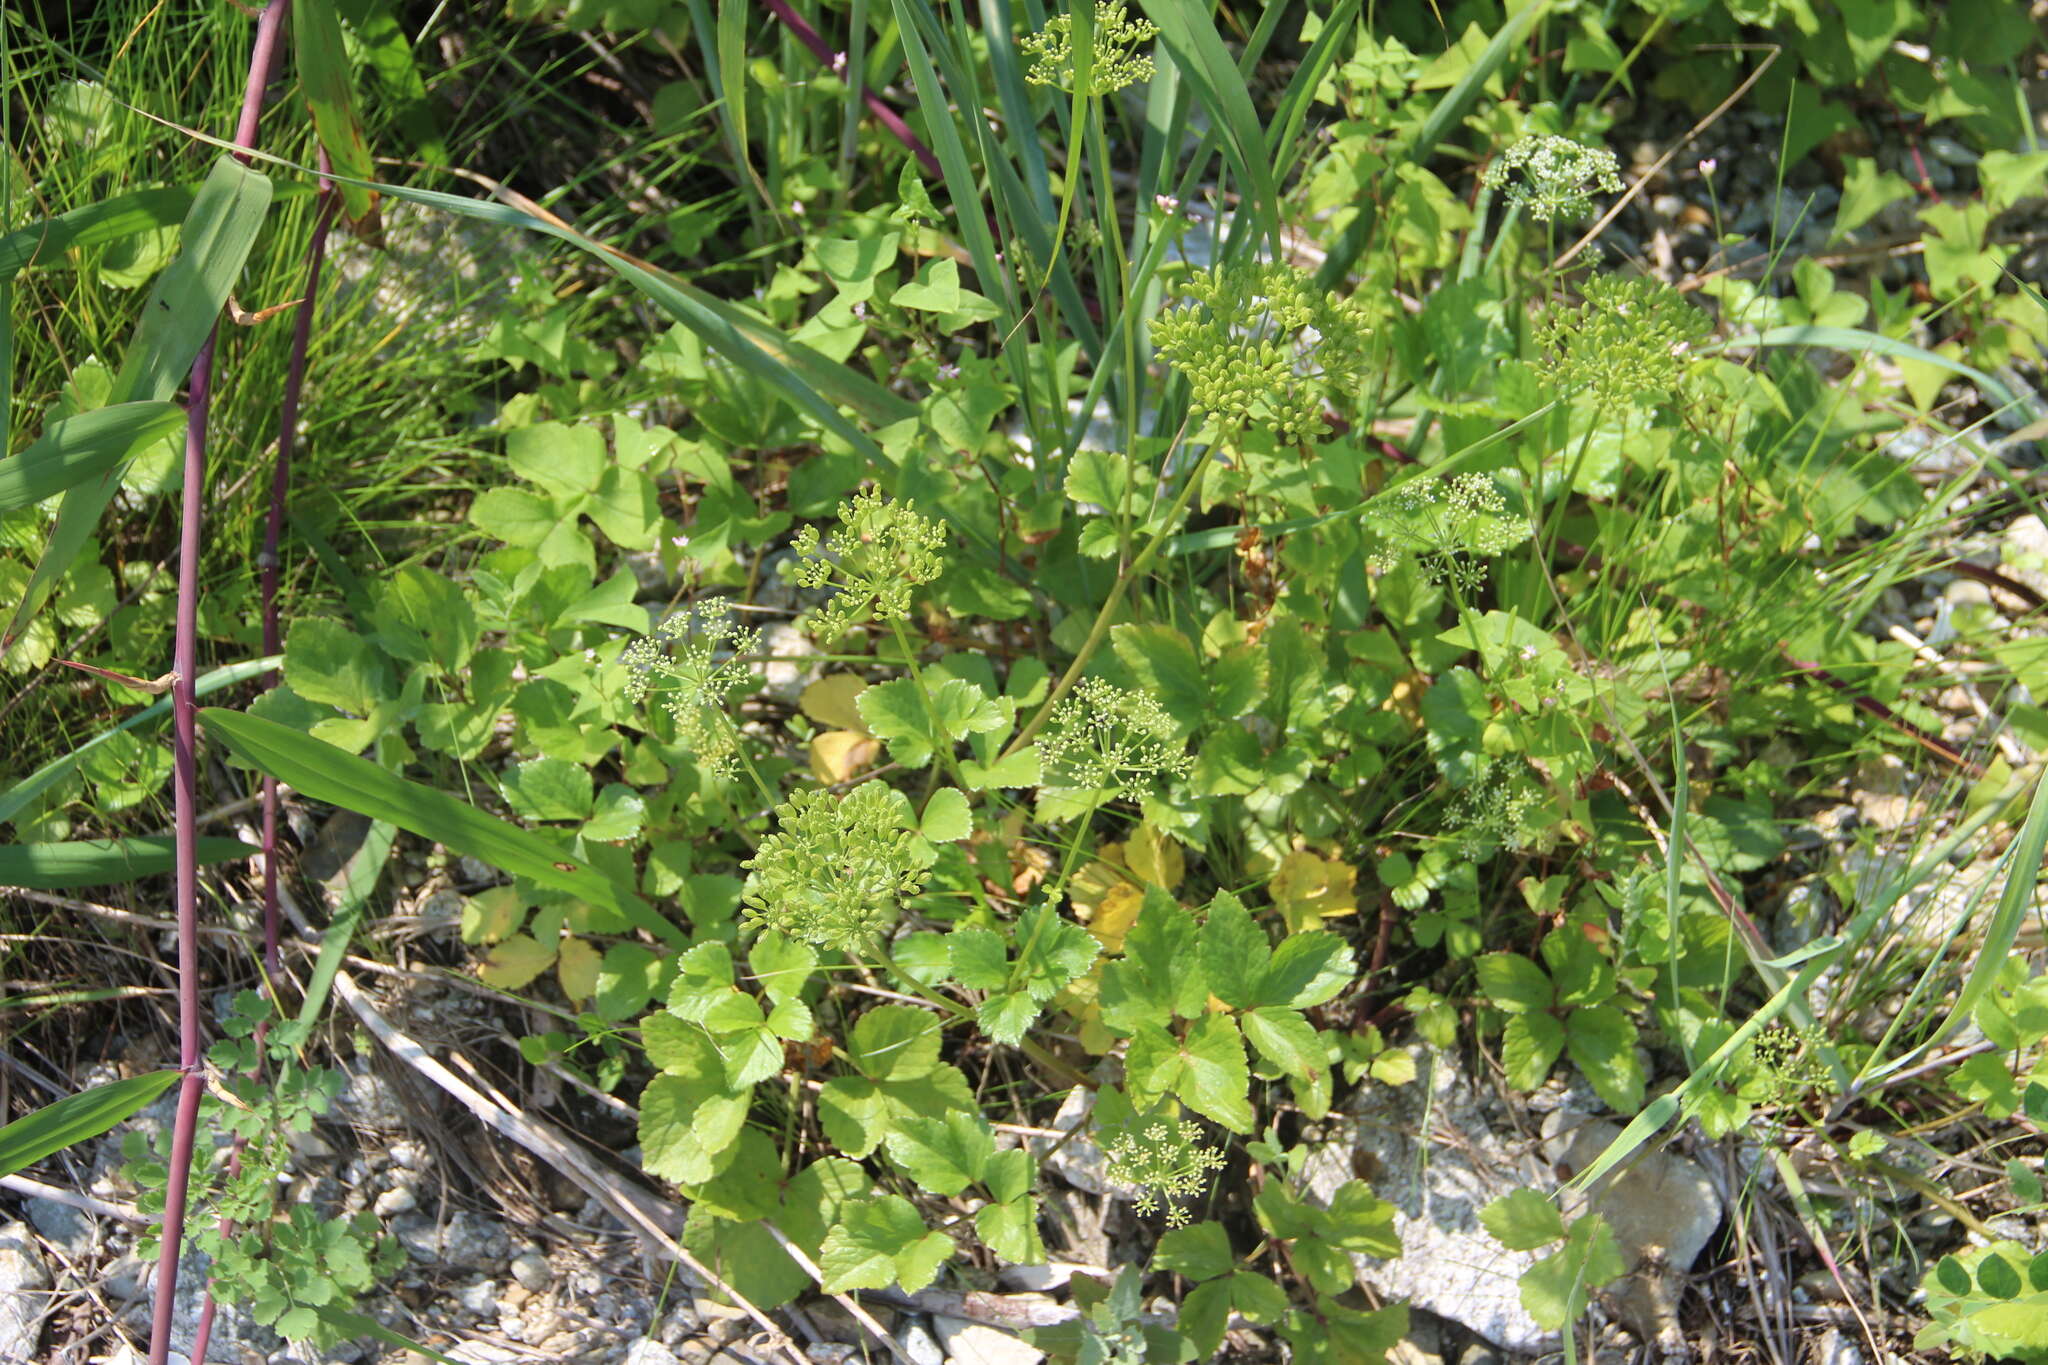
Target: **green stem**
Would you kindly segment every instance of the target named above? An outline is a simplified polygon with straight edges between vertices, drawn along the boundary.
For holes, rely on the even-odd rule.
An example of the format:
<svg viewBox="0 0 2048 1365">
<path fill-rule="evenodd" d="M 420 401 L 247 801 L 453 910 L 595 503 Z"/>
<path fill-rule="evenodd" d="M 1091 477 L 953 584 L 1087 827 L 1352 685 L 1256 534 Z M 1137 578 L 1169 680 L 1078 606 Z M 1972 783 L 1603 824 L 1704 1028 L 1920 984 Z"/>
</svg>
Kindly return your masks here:
<svg viewBox="0 0 2048 1365">
<path fill-rule="evenodd" d="M 1199 458 L 1161 522 L 1160 528 L 1115 580 L 1079 652 L 1036 713 L 1003 750 L 999 758 L 1006 758 L 1028 744 L 1045 724 L 1053 708 L 1078 681 L 1084 669 L 1105 638 L 1115 614 L 1132 582 L 1147 570 L 1185 510 L 1218 448 L 1212 443 Z M 1179 447 L 1180 437 L 1176 436 L 1173 448 Z"/>
</svg>

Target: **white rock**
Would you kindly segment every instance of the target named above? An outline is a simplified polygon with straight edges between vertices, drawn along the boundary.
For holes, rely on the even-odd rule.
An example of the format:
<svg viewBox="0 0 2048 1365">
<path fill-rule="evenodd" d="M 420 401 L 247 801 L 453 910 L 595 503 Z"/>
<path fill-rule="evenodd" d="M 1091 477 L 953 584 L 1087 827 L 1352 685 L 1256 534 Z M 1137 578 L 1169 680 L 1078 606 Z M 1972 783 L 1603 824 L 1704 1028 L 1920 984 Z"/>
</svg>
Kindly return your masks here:
<svg viewBox="0 0 2048 1365">
<path fill-rule="evenodd" d="M 521 1285 L 531 1291 L 538 1292 L 546 1287 L 552 1279 L 552 1268 L 544 1255 L 530 1250 L 514 1258 L 509 1265 L 512 1277 Z"/>
<path fill-rule="evenodd" d="M 1024 1342 L 1016 1336 L 991 1326 L 941 1315 L 933 1318 L 933 1327 L 952 1365 L 1034 1365 L 1045 1357 L 1045 1352 Z"/>
<path fill-rule="evenodd" d="M 1056 1139 L 1035 1137 L 1030 1140 L 1034 1154 L 1074 1187 L 1098 1196 L 1118 1195 L 1123 1192 L 1106 1178 L 1106 1155 L 1097 1145 L 1086 1138 L 1077 1136 L 1062 1143 Z M 1092 1110 L 1093 1093 L 1077 1087 L 1068 1093 L 1050 1127 L 1063 1132 L 1086 1127 Z"/>
<path fill-rule="evenodd" d="M 660 1342 L 648 1337 L 641 1337 L 630 1345 L 621 1365 L 679 1365 L 677 1356 Z"/>
<path fill-rule="evenodd" d="M 495 1282 L 489 1279 L 481 1279 L 458 1289 L 456 1296 L 458 1302 L 465 1310 L 478 1315 L 495 1314 L 498 1288 Z"/>
<path fill-rule="evenodd" d="M 26 1223 L 18 1221 L 0 1227 L 0 1361 L 31 1361 L 39 1358 L 38 1342 L 42 1320 L 49 1311 L 52 1278 L 40 1246 Z"/>
<path fill-rule="evenodd" d="M 1633 1274 L 1614 1292 L 1625 1319 L 1643 1338 L 1657 1341 L 1667 1354 L 1684 1351 L 1685 1339 L 1675 1311 L 1683 1279 L 1722 1220 L 1723 1206 L 1714 1184 L 1694 1162 L 1669 1150 L 1646 1153 L 1598 1182 L 1592 1190 L 1565 1203 L 1567 1218 L 1587 1208 L 1605 1217 Z M 1561 1109 L 1544 1120 L 1545 1155 L 1566 1177 L 1594 1162 L 1622 1132 L 1618 1125 Z"/>
<path fill-rule="evenodd" d="M 383 1217 L 391 1217 L 414 1210 L 417 1206 L 417 1198 L 413 1190 L 405 1185 L 398 1185 L 379 1194 L 373 1203 L 373 1211 Z"/>
<path fill-rule="evenodd" d="M 1372 1086 L 1361 1093 L 1356 1122 L 1333 1115 L 1326 1125 L 1338 1135 L 1312 1152 L 1305 1169 L 1310 1196 L 1322 1204 L 1355 1175 L 1354 1159 L 1361 1151 L 1377 1161 L 1373 1191 L 1396 1206 L 1395 1226 L 1404 1252 L 1391 1262 L 1354 1254 L 1360 1281 L 1381 1294 L 1454 1321 L 1506 1351 L 1535 1355 L 1558 1349 L 1560 1335 L 1538 1325 L 1522 1305 L 1518 1278 L 1540 1255 L 1504 1249 L 1480 1224 L 1479 1211 L 1492 1200 L 1520 1187 L 1552 1188 L 1538 1154 L 1503 1134 L 1504 1125 L 1486 1110 L 1451 1058 L 1417 1049 L 1419 1080 L 1402 1087 Z M 1431 1134 L 1447 1130 L 1456 1137 L 1438 1141 Z"/>
<path fill-rule="evenodd" d="M 913 1365 L 945 1365 L 945 1354 L 931 1333 L 918 1323 L 906 1321 L 898 1330 L 896 1336 L 898 1345 Z"/>
<path fill-rule="evenodd" d="M 822 674 L 822 664 L 796 661 L 818 656 L 821 652 L 802 631 L 786 621 L 777 621 L 764 626 L 760 633 L 760 654 L 774 657 L 762 665 L 763 694 L 786 705 L 796 705 L 804 689 Z"/>
</svg>

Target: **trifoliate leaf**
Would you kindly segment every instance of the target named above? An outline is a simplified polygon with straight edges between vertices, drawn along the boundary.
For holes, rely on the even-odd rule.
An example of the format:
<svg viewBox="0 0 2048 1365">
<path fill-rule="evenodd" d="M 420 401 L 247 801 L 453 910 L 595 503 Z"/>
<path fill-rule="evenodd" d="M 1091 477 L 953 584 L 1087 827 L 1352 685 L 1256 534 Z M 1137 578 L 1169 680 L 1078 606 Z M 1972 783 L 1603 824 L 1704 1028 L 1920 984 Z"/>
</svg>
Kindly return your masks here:
<svg viewBox="0 0 2048 1365">
<path fill-rule="evenodd" d="M 976 1232 L 987 1247 L 1006 1262 L 1021 1265 L 1044 1264 L 1046 1254 L 1037 1226 L 1039 1211 L 1035 1200 L 1027 1196 L 1004 1202 L 987 1204 L 975 1214 Z"/>
<path fill-rule="evenodd" d="M 1103 967 L 1101 998 L 1104 1020 L 1109 1026 L 1129 1033 L 1139 1023 L 1162 1025 L 1175 1015 L 1191 1018 L 1203 1012 L 1209 991 L 1192 917 L 1163 891 L 1152 887 L 1147 893 L 1137 920 L 1125 936 L 1123 957 Z"/>
<path fill-rule="evenodd" d="M 913 679 L 899 679 L 871 687 L 859 694 L 855 704 L 868 731 L 886 742 L 892 758 L 910 768 L 926 767 L 941 744 L 948 748 L 972 734 L 994 731 L 1010 723 L 1007 711 L 974 684 L 960 679 L 947 679 L 929 687 L 931 706 L 928 712 Z"/>
<path fill-rule="evenodd" d="M 1015 933 L 1020 947 L 1015 980 L 1034 1002 L 1042 1003 L 1089 969 L 1098 954 L 1097 942 L 1085 928 L 1062 918 L 1049 904 L 1028 912 L 1019 922 Z"/>
<path fill-rule="evenodd" d="M 991 1041 L 1008 1046 L 1019 1043 L 1041 1012 L 1041 1005 L 1024 991 L 999 992 L 986 998 L 977 1009 L 977 1021 L 981 1030 Z"/>
<path fill-rule="evenodd" d="M 953 1242 L 942 1233 L 928 1231 L 913 1205 L 899 1196 L 886 1195 L 848 1202 L 840 1210 L 840 1220 L 826 1237 L 819 1260 L 825 1293 L 843 1293 L 857 1289 L 884 1289 L 896 1284 L 913 1293 L 929 1284 L 940 1264 L 953 1252 Z"/>
</svg>

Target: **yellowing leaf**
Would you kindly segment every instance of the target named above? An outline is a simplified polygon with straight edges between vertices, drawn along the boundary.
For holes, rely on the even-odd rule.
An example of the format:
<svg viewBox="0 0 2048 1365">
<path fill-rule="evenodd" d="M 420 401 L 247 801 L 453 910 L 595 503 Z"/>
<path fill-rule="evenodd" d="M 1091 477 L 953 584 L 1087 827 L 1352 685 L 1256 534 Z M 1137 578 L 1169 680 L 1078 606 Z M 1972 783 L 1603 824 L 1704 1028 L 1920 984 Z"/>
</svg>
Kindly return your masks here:
<svg viewBox="0 0 2048 1365">
<path fill-rule="evenodd" d="M 1184 873 L 1185 859 L 1179 844 L 1147 820 L 1138 826 L 1124 848 L 1125 859 L 1132 872 L 1144 881 L 1170 891 L 1177 887 Z"/>
<path fill-rule="evenodd" d="M 1143 890 L 1127 882 L 1121 882 L 1110 888 L 1096 904 L 1086 927 L 1101 944 L 1105 954 L 1115 954 L 1122 951 L 1125 936 L 1136 920 L 1143 902 Z"/>
<path fill-rule="evenodd" d="M 596 948 L 585 939 L 571 938 L 562 942 L 557 953 L 556 968 L 558 980 L 565 995 L 573 1001 L 580 1002 L 589 999 L 595 992 L 603 957 Z"/>
<path fill-rule="evenodd" d="M 864 733 L 848 730 L 830 730 L 814 736 L 809 743 L 810 771 L 822 782 L 837 783 L 846 781 L 871 764 L 879 753 L 879 743 Z"/>
<path fill-rule="evenodd" d="M 525 933 L 513 935 L 494 947 L 479 968 L 479 976 L 487 984 L 505 990 L 516 990 L 528 984 L 554 961 L 556 952 Z"/>
<path fill-rule="evenodd" d="M 1286 855 L 1267 887 L 1291 934 L 1318 927 L 1323 919 L 1356 913 L 1355 883 L 1357 870 L 1338 860 L 1325 860 L 1310 850 L 1300 850 Z"/>
<path fill-rule="evenodd" d="M 526 908 L 513 885 L 508 884 L 490 888 L 466 900 L 462 911 L 461 936 L 465 943 L 496 943 L 518 929 Z"/>
<path fill-rule="evenodd" d="M 855 704 L 855 700 L 869 685 L 855 674 L 840 673 L 819 678 L 804 689 L 799 698 L 799 708 L 811 719 L 835 729 L 856 731 L 865 736 L 869 732 Z"/>
</svg>

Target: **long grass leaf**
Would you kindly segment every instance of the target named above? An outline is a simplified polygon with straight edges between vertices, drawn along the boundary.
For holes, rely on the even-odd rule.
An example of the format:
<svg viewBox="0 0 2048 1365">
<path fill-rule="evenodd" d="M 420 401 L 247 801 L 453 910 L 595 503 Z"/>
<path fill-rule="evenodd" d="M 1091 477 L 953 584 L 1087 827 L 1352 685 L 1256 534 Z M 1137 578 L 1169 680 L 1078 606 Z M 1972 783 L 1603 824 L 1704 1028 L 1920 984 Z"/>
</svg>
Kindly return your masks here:
<svg viewBox="0 0 2048 1365">
<path fill-rule="evenodd" d="M 1856 354 L 1874 354 L 1896 359 L 1908 359 L 1949 371 L 1972 381 L 2001 408 L 2017 407 L 2019 400 L 2001 381 L 1969 365 L 1897 339 L 1858 328 L 1802 325 L 1773 328 L 1754 336 L 1735 337 L 1719 349 L 1743 347 L 1816 347 Z"/>
<path fill-rule="evenodd" d="M 188 373 L 242 270 L 271 201 L 271 185 L 266 177 L 223 155 L 195 196 L 182 228 L 179 252 L 155 283 L 110 394 L 110 404 L 168 400 Z M 4 657 L 85 547 L 119 483 L 111 472 L 69 489 L 60 505 L 56 525 L 24 592 L 0 638 L 0 657 Z"/>
<path fill-rule="evenodd" d="M 1279 199 L 1264 131 L 1242 75 L 1224 47 L 1205 6 L 1186 0 L 1141 0 L 1146 16 L 1159 27 L 1161 40 L 1221 134 L 1220 146 L 1251 203 L 1253 222 L 1276 255 L 1280 248 Z"/>
<path fill-rule="evenodd" d="M 58 261 L 70 250 L 101 245 L 180 223 L 189 211 L 196 192 L 192 186 L 174 186 L 131 191 L 29 224 L 0 237 L 0 281 L 9 280 L 26 268 Z"/>
<path fill-rule="evenodd" d="M 103 1084 L 56 1101 L 0 1129 L 0 1177 L 13 1174 L 58 1151 L 100 1135 L 148 1105 L 174 1083 L 181 1074 L 177 1069 L 166 1069 Z"/>
<path fill-rule="evenodd" d="M 355 179 L 368 179 L 374 173 L 371 154 L 356 107 L 349 57 L 336 7 L 331 0 L 297 0 L 292 13 L 295 65 L 320 144 L 336 169 Z M 346 180 L 338 185 L 349 220 L 358 222 L 367 216 L 373 203 L 370 191 Z"/>
<path fill-rule="evenodd" d="M 171 836 L 143 836 L 106 841 L 79 841 L 0 845 L 0 886 L 51 890 L 90 886 L 116 885 L 172 870 L 175 849 Z M 209 865 L 252 856 L 260 850 L 228 837 L 198 839 L 198 862 Z"/>
<path fill-rule="evenodd" d="M 0 461 L 0 513 L 28 506 L 122 465 L 131 457 L 175 432 L 184 420 L 184 410 L 168 402 L 131 402 L 94 410 L 52 422 L 42 436 L 16 456 Z"/>
<path fill-rule="evenodd" d="M 120 734 L 161 721 L 169 715 L 172 704 L 167 696 L 88 740 L 0 792 L 0 824 L 10 821 L 45 791 L 78 769 L 86 755 Z M 275 671 L 282 662 L 281 656 L 271 656 L 224 666 L 202 675 L 195 684 L 195 695 L 203 697 L 229 686 Z"/>
<path fill-rule="evenodd" d="M 614 914 L 671 946 L 683 947 L 686 937 L 629 888 L 619 885 L 559 844 L 487 814 L 446 793 L 402 778 L 397 774 L 294 729 L 247 714 L 208 707 L 198 714 L 202 727 L 244 761 L 294 787 L 302 795 L 390 823 L 496 867 L 569 894 Z"/>
</svg>

